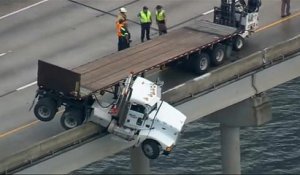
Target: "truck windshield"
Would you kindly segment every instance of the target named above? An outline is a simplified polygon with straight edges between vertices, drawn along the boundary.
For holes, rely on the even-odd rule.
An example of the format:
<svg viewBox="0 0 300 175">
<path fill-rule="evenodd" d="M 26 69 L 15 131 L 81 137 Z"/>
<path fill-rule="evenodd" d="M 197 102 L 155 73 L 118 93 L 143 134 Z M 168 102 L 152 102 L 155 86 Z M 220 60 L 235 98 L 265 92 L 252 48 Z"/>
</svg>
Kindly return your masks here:
<svg viewBox="0 0 300 175">
<path fill-rule="evenodd" d="M 134 111 L 144 114 L 145 110 L 145 107 L 142 105 L 137 104 L 133 104 L 132 106 L 131 104 L 131 110 Z"/>
</svg>

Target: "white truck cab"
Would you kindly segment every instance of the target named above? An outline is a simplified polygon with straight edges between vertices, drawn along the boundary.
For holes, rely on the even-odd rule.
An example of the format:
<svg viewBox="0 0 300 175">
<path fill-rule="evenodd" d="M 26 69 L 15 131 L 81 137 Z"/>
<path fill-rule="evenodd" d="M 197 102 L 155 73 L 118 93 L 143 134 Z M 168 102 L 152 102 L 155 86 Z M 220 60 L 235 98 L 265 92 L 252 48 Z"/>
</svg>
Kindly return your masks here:
<svg viewBox="0 0 300 175">
<path fill-rule="evenodd" d="M 118 136 L 129 141 L 134 140 L 136 141 L 135 146 L 141 146 L 142 149 L 146 157 L 150 159 L 155 159 L 162 153 L 169 154 L 176 143 L 185 121 L 186 120 L 186 116 L 166 102 L 161 100 L 161 87 L 150 81 L 141 77 L 137 77 L 134 81 L 130 76 L 126 82 L 122 93 L 119 97 L 117 104 L 108 109 L 102 108 L 96 101 L 93 105 L 93 111 L 92 116 L 97 118 L 100 125 L 108 128 L 108 132 Z M 129 91 L 124 91 L 125 88 Z M 117 111 L 118 114 L 114 113 Z M 123 100 L 124 102 L 119 102 Z"/>
</svg>

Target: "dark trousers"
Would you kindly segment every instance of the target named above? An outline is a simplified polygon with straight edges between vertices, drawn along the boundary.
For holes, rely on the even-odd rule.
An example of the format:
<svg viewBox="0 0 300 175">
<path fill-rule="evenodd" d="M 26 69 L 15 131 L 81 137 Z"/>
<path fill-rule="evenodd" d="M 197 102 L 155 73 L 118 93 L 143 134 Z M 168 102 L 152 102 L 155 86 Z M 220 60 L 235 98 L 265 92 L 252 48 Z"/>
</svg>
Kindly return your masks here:
<svg viewBox="0 0 300 175">
<path fill-rule="evenodd" d="M 291 15 L 290 14 L 290 0 L 282 0 L 281 9 L 281 16 Z"/>
<path fill-rule="evenodd" d="M 159 32 L 159 35 L 166 34 L 167 33 L 167 29 L 165 21 L 159 22 L 161 21 L 157 21 L 158 28 Z"/>
<path fill-rule="evenodd" d="M 118 40 L 118 51 L 125 50 L 123 49 L 129 48 L 130 45 L 129 44 L 126 38 L 124 37 L 119 37 Z"/>
<path fill-rule="evenodd" d="M 145 32 L 146 34 L 147 41 L 148 40 L 150 40 L 150 29 L 151 23 L 141 23 L 141 42 L 144 42 Z"/>
</svg>

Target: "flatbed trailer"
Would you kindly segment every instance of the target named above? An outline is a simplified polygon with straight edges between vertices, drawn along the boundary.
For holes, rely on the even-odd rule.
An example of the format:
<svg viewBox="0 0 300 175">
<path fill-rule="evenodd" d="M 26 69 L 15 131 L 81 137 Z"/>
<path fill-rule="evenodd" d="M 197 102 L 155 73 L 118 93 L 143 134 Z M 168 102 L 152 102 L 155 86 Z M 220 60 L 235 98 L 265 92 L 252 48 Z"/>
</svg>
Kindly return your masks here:
<svg viewBox="0 0 300 175">
<path fill-rule="evenodd" d="M 119 52 L 104 57 L 73 69 L 73 71 L 81 75 L 81 79 L 80 86 L 93 92 L 105 89 L 113 85 L 126 78 L 130 72 L 134 72 L 134 74 L 139 74 L 161 66 L 170 62 L 181 59 L 185 59 L 196 52 L 210 48 L 219 43 L 227 42 L 240 33 L 236 28 L 235 28 L 204 21 L 199 21 L 197 24 L 172 31 L 168 34 L 154 39 Z"/>
</svg>

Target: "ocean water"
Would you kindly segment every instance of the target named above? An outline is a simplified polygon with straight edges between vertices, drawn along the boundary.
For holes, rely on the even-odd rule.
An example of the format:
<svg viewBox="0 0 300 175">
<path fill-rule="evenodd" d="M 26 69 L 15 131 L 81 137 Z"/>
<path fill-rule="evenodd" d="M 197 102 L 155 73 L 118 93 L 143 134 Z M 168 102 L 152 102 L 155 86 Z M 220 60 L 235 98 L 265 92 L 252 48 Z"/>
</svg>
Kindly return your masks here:
<svg viewBox="0 0 300 175">
<path fill-rule="evenodd" d="M 257 127 L 244 127 L 240 129 L 241 149 L 241 168 L 243 174 L 300 174 L 300 77 L 270 90 L 267 93 L 271 99 L 273 120 L 263 126 Z M 219 124 L 208 123 L 204 123 L 200 121 L 196 121 L 186 126 L 185 131 L 172 153 L 168 156 L 161 156 L 156 160 L 151 162 L 151 172 L 155 174 L 185 174 L 189 173 L 198 174 L 218 174 L 222 173 L 220 143 L 220 135 Z M 97 162 L 91 164 L 78 170 L 72 172 L 71 174 L 126 174 L 130 173 L 130 158 L 128 150 L 118 154 Z"/>
</svg>

